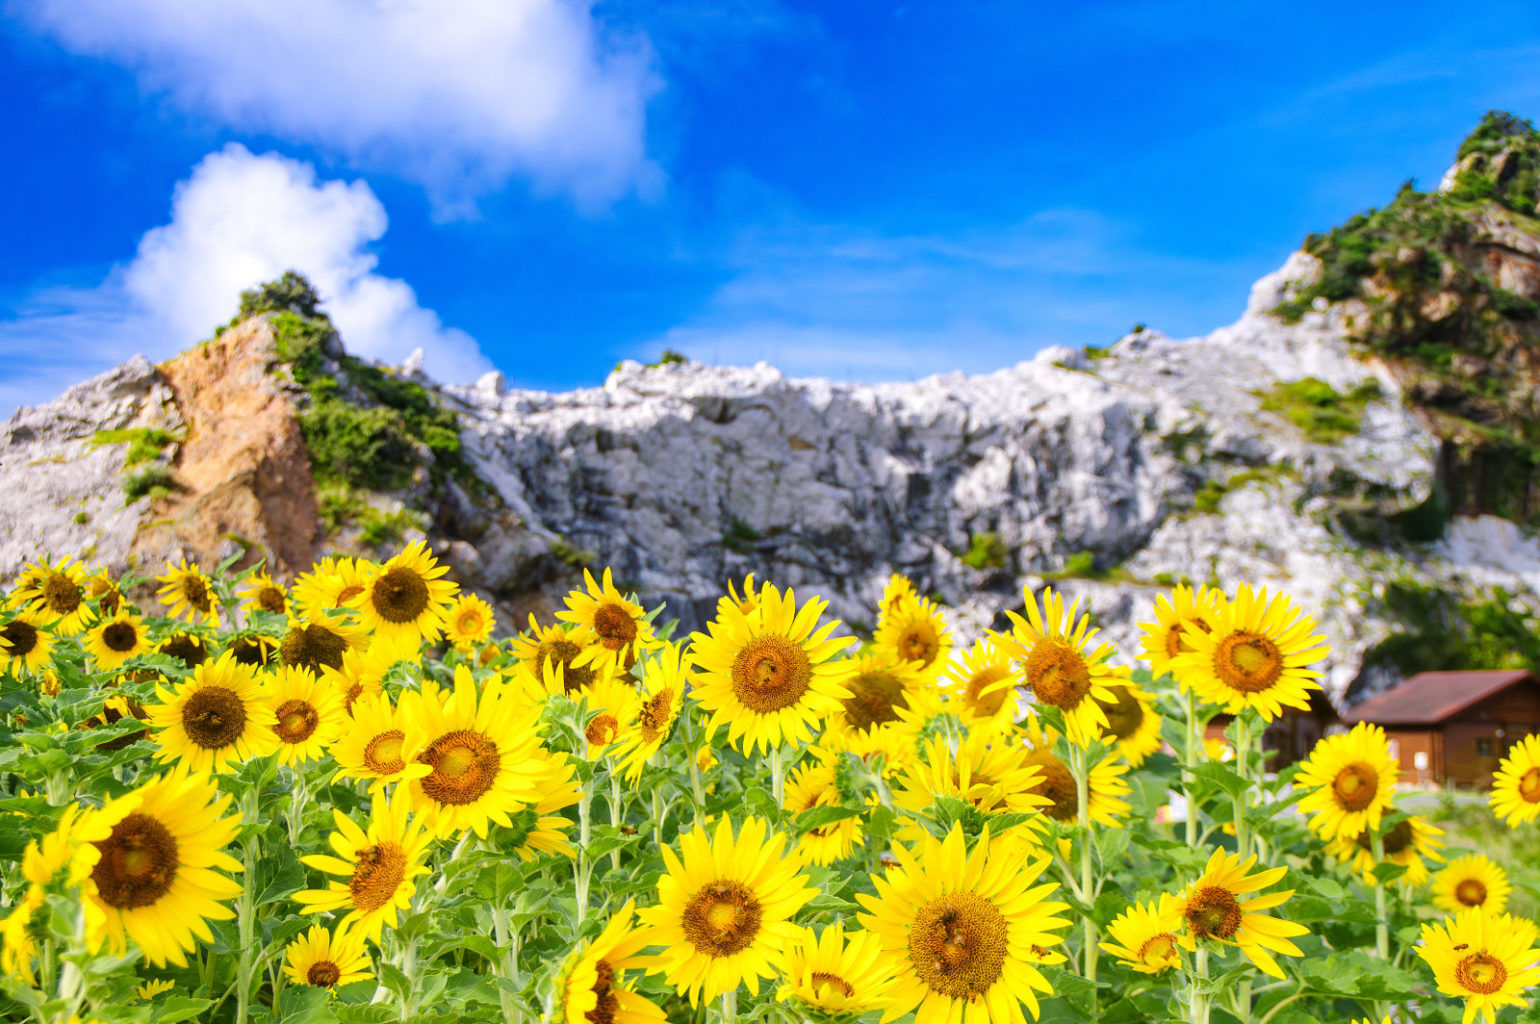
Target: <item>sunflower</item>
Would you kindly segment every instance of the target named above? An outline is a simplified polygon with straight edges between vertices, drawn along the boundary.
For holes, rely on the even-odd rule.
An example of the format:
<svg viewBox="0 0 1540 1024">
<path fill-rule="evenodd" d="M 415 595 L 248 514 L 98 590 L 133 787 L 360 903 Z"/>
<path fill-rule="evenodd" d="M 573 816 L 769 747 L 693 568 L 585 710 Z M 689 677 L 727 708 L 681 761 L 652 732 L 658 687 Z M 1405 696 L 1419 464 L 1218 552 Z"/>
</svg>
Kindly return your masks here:
<svg viewBox="0 0 1540 1024">
<path fill-rule="evenodd" d="M 1034 725 L 1027 733 L 1028 746 L 1022 758 L 1024 767 L 1037 769 L 1036 780 L 1025 796 L 1012 798 L 1009 802 L 1011 811 L 1023 811 L 1035 807 L 1060 824 L 1076 824 L 1079 819 L 1079 797 L 1077 783 L 1069 767 L 1054 751 L 1058 735 L 1054 730 Z M 1113 752 L 1091 767 L 1088 776 L 1088 816 L 1091 821 L 1112 828 L 1121 827 L 1120 818 L 1131 810 L 1131 805 L 1124 799 L 1130 792 L 1130 786 L 1123 778 L 1130 766 Z"/>
<path fill-rule="evenodd" d="M 116 614 L 125 601 L 119 585 L 104 566 L 91 574 L 85 583 L 88 599 L 95 600 L 101 613 L 110 616 Z"/>
<path fill-rule="evenodd" d="M 121 667 L 128 659 L 149 651 L 147 636 L 140 619 L 124 608 L 109 618 L 103 619 L 87 632 L 82 645 L 93 658 L 99 670 L 114 671 Z"/>
<path fill-rule="evenodd" d="M 317 924 L 286 946 L 284 973 L 294 984 L 309 985 L 329 989 L 372 978 L 371 962 L 362 934 L 340 923 L 332 934 L 322 925 Z"/>
<path fill-rule="evenodd" d="M 336 688 L 318 680 L 312 671 L 305 667 L 283 666 L 268 685 L 268 698 L 277 722 L 271 727 L 279 740 L 279 763 L 287 764 L 320 759 L 349 722 Z"/>
<path fill-rule="evenodd" d="M 1226 601 L 1219 588 L 1204 585 L 1195 590 L 1188 584 L 1178 584 L 1169 595 L 1157 595 L 1154 606 L 1156 622 L 1138 624 L 1142 634 L 1139 648 L 1156 679 L 1173 672 L 1173 662 L 1181 654 L 1195 650 L 1185 638 L 1185 629 L 1192 628 L 1208 634 L 1215 626 L 1218 613 Z M 1185 691 L 1186 685 L 1178 675 L 1178 682 Z"/>
<path fill-rule="evenodd" d="M 494 629 L 495 615 L 491 606 L 482 598 L 474 594 L 461 593 L 451 602 L 444 615 L 446 636 L 453 645 L 464 653 L 489 639 Z"/>
<path fill-rule="evenodd" d="M 1445 844 L 1439 837 L 1445 832 L 1419 816 L 1411 816 L 1401 820 L 1382 834 L 1384 862 L 1406 866 L 1407 870 L 1401 877 L 1408 885 L 1417 886 L 1428 880 L 1430 874 L 1423 858 L 1440 861 L 1444 858 L 1436 851 Z M 1366 885 L 1379 884 L 1372 871 L 1376 866 L 1372 853 L 1371 835 L 1366 831 L 1354 836 L 1343 836 L 1329 842 L 1327 852 L 1359 874 Z"/>
<path fill-rule="evenodd" d="M 78 885 L 88 876 L 96 861 L 96 852 L 90 843 L 107 838 L 111 828 L 100 815 L 94 818 L 90 810 L 77 802 L 66 806 L 53 831 L 40 839 L 27 844 L 22 861 L 22 874 L 25 879 L 36 886 L 46 886 L 58 883 L 68 886 Z"/>
<path fill-rule="evenodd" d="M 199 634 L 187 632 L 178 632 L 164 638 L 156 645 L 155 652 L 175 658 L 183 663 L 187 669 L 192 670 L 206 661 L 210 653 L 208 641 Z"/>
<path fill-rule="evenodd" d="M 413 542 L 370 574 L 362 598 L 357 607 L 362 623 L 376 634 L 387 636 L 409 634 L 430 642 L 437 640 L 442 630 L 444 614 L 459 588 L 453 581 L 441 579 L 448 571 L 448 565 L 439 565 L 429 552 L 425 540 Z"/>
<path fill-rule="evenodd" d="M 1524 1006 L 1528 1002 L 1522 993 L 1540 979 L 1540 951 L 1533 949 L 1534 930 L 1519 927 L 1512 916 L 1485 909 L 1469 909 L 1440 924 L 1424 923 L 1417 952 L 1433 971 L 1440 993 L 1466 999 L 1463 1024 L 1469 1024 L 1479 1012 L 1489 1024 L 1495 1024 L 1498 1012 L 1507 1005 Z"/>
<path fill-rule="evenodd" d="M 592 633 L 597 642 L 586 649 L 582 659 L 585 663 L 604 660 L 621 667 L 627 666 L 643 651 L 656 647 L 659 643 L 642 607 L 620 594 L 613 584 L 611 570 L 607 568 L 603 571 L 602 583 L 596 582 L 590 571 L 584 568 L 584 580 L 587 590 L 575 589 L 569 592 L 565 599 L 566 610 L 557 613 L 556 618 Z"/>
<path fill-rule="evenodd" d="M 575 763 L 567 754 L 541 748 L 530 770 L 540 776 L 537 786 L 540 797 L 530 810 L 536 816 L 533 824 L 512 849 L 525 863 L 547 854 L 572 858 L 577 854 L 568 841 L 568 833 L 573 822 L 567 816 L 554 813 L 578 803 L 582 794 L 582 788 L 575 779 Z"/>
<path fill-rule="evenodd" d="M 839 681 L 851 694 L 840 701 L 841 711 L 833 716 L 830 726 L 839 730 L 869 731 L 876 726 L 898 721 L 903 710 L 908 708 L 910 693 L 918 691 L 926 682 L 919 664 L 899 657 L 890 650 L 875 648 L 839 663 L 845 672 Z"/>
<path fill-rule="evenodd" d="M 1118 753 L 1133 767 L 1137 768 L 1151 755 L 1162 748 L 1161 720 L 1155 709 L 1153 695 L 1133 682 L 1127 669 L 1119 669 L 1119 682 L 1107 684 L 1114 700 L 1099 703 L 1108 723 L 1100 733 L 1104 741 L 1115 745 Z"/>
<path fill-rule="evenodd" d="M 1055 885 L 1035 885 L 1049 864 L 1047 857 L 1031 860 L 1020 857 L 1021 848 L 1003 836 L 991 838 L 987 827 L 968 853 L 960 823 L 942 841 L 926 834 L 914 848 L 897 847 L 885 878 L 873 877 L 877 895 L 857 894 L 857 899 L 870 913 L 859 914 L 860 923 L 883 945 L 882 967 L 893 980 L 883 1019 L 889 1022 L 913 1010 L 917 1024 L 1023 1022 L 1022 1003 L 1038 1018 L 1037 992 L 1053 991 L 1029 952 L 1063 942 L 1055 930 L 1070 926 L 1070 921 L 1057 915 L 1069 906 L 1050 900 Z"/>
<path fill-rule="evenodd" d="M 74 636 L 82 631 L 97 617 L 86 601 L 87 576 L 83 566 L 73 561 L 73 556 L 67 556 L 56 566 L 45 556 L 37 562 L 29 565 L 22 578 L 24 582 L 12 595 L 14 600 L 24 602 L 41 616 L 43 623 L 51 626 L 51 631 L 60 636 Z"/>
<path fill-rule="evenodd" d="M 624 973 L 627 969 L 645 967 L 652 958 L 638 954 L 649 944 L 648 932 L 634 926 L 634 901 L 626 904 L 610 920 L 598 937 L 570 954 L 559 972 L 555 1024 L 666 1024 L 667 1018 L 662 1010 L 650 1001 L 624 985 Z"/>
<path fill-rule="evenodd" d="M 41 886 L 32 885 L 0 924 L 0 971 L 31 988 L 35 988 L 39 985 L 34 966 L 38 952 L 35 934 L 39 925 L 33 921 L 33 915 L 45 906 L 46 896 Z"/>
<path fill-rule="evenodd" d="M 53 637 L 46 631 L 43 615 L 33 608 L 23 608 L 11 620 L 0 627 L 0 664 L 14 671 L 19 667 L 34 676 L 38 676 L 52 659 Z"/>
<path fill-rule="evenodd" d="M 1346 733 L 1323 738 L 1315 746 L 1293 782 L 1296 788 L 1307 791 L 1299 803 L 1299 812 L 1313 816 L 1308 826 L 1325 840 L 1357 836 L 1366 830 L 1377 831 L 1383 814 L 1392 806 L 1399 772 L 1399 761 L 1391 756 L 1383 727 L 1362 721 Z"/>
<path fill-rule="evenodd" d="M 378 795 L 385 785 L 430 774 L 433 768 L 415 760 L 420 738 L 409 727 L 399 708 L 393 707 L 389 695 L 382 692 L 363 694 L 353 703 L 351 716 L 329 751 L 339 767 L 333 779 L 346 777 L 371 780 L 371 792 Z"/>
<path fill-rule="evenodd" d="M 1212 630 L 1206 631 L 1189 622 L 1184 628 L 1184 637 L 1193 650 L 1179 654 L 1171 664 L 1179 682 L 1191 688 L 1199 698 L 1219 704 L 1225 712 L 1236 715 L 1248 707 L 1257 709 L 1266 722 L 1277 718 L 1284 706 L 1308 710 L 1310 689 L 1320 689 L 1321 672 L 1304 667 L 1331 653 L 1315 634 L 1316 620 L 1302 613 L 1287 595 L 1277 594 L 1270 599 L 1266 588 L 1256 591 L 1242 583 L 1235 598 L 1216 613 Z"/>
<path fill-rule="evenodd" d="M 260 685 L 254 668 L 238 664 L 228 651 L 212 663 L 205 662 L 194 669 L 193 676 L 174 685 L 173 691 L 157 685 L 159 704 L 149 709 L 149 720 L 159 747 L 155 756 L 163 761 L 176 761 L 191 771 L 233 772 L 239 763 L 277 751 L 281 740 L 273 728 L 277 723 L 270 696 Z"/>
<path fill-rule="evenodd" d="M 618 742 L 612 753 L 628 784 L 636 785 L 645 766 L 667 738 L 679 716 L 685 693 L 690 684 L 694 663 L 681 644 L 665 642 L 654 655 L 640 664 L 642 692 L 636 696 L 631 719 L 625 723 Z"/>
<path fill-rule="evenodd" d="M 279 648 L 281 660 L 286 665 L 307 667 L 319 673 L 325 668 L 341 669 L 345 655 L 349 650 L 362 651 L 372 644 L 368 628 L 347 618 L 333 616 L 325 612 L 311 612 L 302 620 L 291 620 Z"/>
<path fill-rule="evenodd" d="M 1483 854 L 1471 853 L 1452 860 L 1433 878 L 1432 897 L 1434 904 L 1452 915 L 1471 908 L 1479 908 L 1494 914 L 1500 914 L 1505 910 L 1512 887 L 1503 868 Z"/>
<path fill-rule="evenodd" d="M 235 637 L 230 643 L 228 649 L 238 663 L 259 668 L 281 661 L 279 639 L 258 633 L 249 633 Z"/>
<path fill-rule="evenodd" d="M 409 787 L 413 805 L 436 837 L 454 837 L 468 829 L 485 838 L 489 823 L 511 826 L 510 816 L 538 799 L 540 778 L 538 710 L 517 707 L 499 682 L 479 693 L 469 668 L 461 664 L 455 668 L 453 690 L 441 704 L 435 686 L 405 693 L 402 699 L 402 714 L 421 740 L 414 760 L 431 768 L 430 774 L 411 780 Z"/>
<path fill-rule="evenodd" d="M 598 676 L 608 670 L 608 666 L 590 664 L 582 662 L 582 655 L 595 638 L 591 631 L 579 629 L 568 629 L 558 623 L 543 627 L 539 626 L 531 613 L 529 637 L 521 635 L 512 640 L 513 654 L 537 681 L 544 678 L 546 668 L 551 665 L 562 667 L 563 688 L 569 693 L 588 688 Z"/>
<path fill-rule="evenodd" d="M 1014 723 L 1017 715 L 1016 687 L 1024 685 L 1019 669 L 998 635 L 991 631 L 974 643 L 972 647 L 945 669 L 951 695 L 964 709 L 961 717 L 968 728 L 1002 729 Z"/>
<path fill-rule="evenodd" d="M 878 604 L 878 613 L 880 618 L 889 614 L 905 601 L 914 600 L 917 596 L 913 583 L 904 575 L 897 573 L 892 573 L 885 587 L 883 595 Z"/>
<path fill-rule="evenodd" d="M 1106 661 L 1114 651 L 1112 644 L 1102 644 L 1093 651 L 1089 647 L 1098 630 L 1091 629 L 1089 615 L 1077 615 L 1079 599 L 1065 608 L 1063 595 L 1047 588 L 1040 611 L 1037 597 L 1024 590 L 1025 619 L 1013 612 L 1006 612 L 1014 627 L 1009 641 L 1024 665 L 1023 678 L 1036 700 L 1062 709 L 1069 741 L 1083 747 L 1109 726 L 1103 704 L 1115 702 L 1109 685 L 1120 680 L 1116 670 Z"/>
<path fill-rule="evenodd" d="M 1179 902 L 1169 894 L 1161 894 L 1155 903 L 1136 903 L 1108 924 L 1109 941 L 1100 942 L 1100 948 L 1136 971 L 1147 974 L 1160 974 L 1181 964 L 1179 935 L 1183 919 Z"/>
<path fill-rule="evenodd" d="M 854 1017 L 882 1007 L 891 981 L 887 967 L 882 961 L 882 949 L 880 939 L 872 932 L 858 930 L 847 935 L 843 922 L 827 926 L 819 935 L 810 928 L 801 928 L 786 960 L 784 972 L 785 981 L 777 991 L 777 1001 L 796 999 L 805 1006 L 827 1014 Z"/>
<path fill-rule="evenodd" d="M 1028 763 L 1028 750 L 1013 737 L 999 737 L 986 732 L 972 732 L 955 743 L 943 735 L 923 742 L 923 755 L 905 769 L 901 786 L 893 795 L 894 804 L 916 814 L 928 809 L 938 796 L 952 796 L 967 801 L 981 812 L 994 814 L 1045 807 L 1049 801 L 1036 792 L 1045 775 L 1041 763 Z"/>
<path fill-rule="evenodd" d="M 240 608 L 248 612 L 259 610 L 274 614 L 285 615 L 289 610 L 289 596 L 283 585 L 273 580 L 266 571 L 257 571 L 247 578 L 236 593 L 241 600 Z"/>
<path fill-rule="evenodd" d="M 831 658 L 854 641 L 851 637 L 829 637 L 840 624 L 833 621 L 819 628 L 817 623 L 828 602 L 813 596 L 798 610 L 791 589 L 782 594 L 774 585 L 765 582 L 760 591 L 761 605 L 758 616 L 751 620 L 736 608 L 708 625 L 709 635 L 693 632 L 691 652 L 701 670 L 692 695 L 711 716 L 709 730 L 728 724 L 728 741 L 741 750 L 775 748 L 784 741 L 806 743 L 812 739 L 812 727 L 838 710 L 840 699 L 852 695 L 838 681 L 845 670 Z"/>
<path fill-rule="evenodd" d="M 927 679 L 933 679 L 946 667 L 950 659 L 951 635 L 938 606 L 929 599 L 912 595 L 885 605 L 872 641 L 874 649 L 890 653 L 899 660 L 910 662 Z"/>
<path fill-rule="evenodd" d="M 1500 769 L 1495 775 L 1489 800 L 1495 814 L 1513 827 L 1533 821 L 1540 813 L 1540 735 L 1530 734 L 1515 745 L 1501 763 Z"/>
<path fill-rule="evenodd" d="M 172 617 L 184 617 L 195 624 L 200 618 L 208 625 L 219 626 L 218 604 L 211 578 L 195 564 L 190 566 L 184 557 L 179 566 L 167 561 L 167 574 L 155 578 L 164 585 L 157 590 L 158 601 L 167 608 L 167 614 Z"/>
<path fill-rule="evenodd" d="M 743 821 L 735 842 L 731 820 L 723 814 L 712 837 L 700 825 L 679 837 L 681 855 L 668 846 L 662 848 L 666 870 L 659 882 L 659 904 L 641 910 L 638 915 L 649 928 L 648 944 L 664 946 L 648 973 L 662 973 L 677 990 L 688 994 L 692 1006 L 747 984 L 751 993 L 757 997 L 761 977 L 773 977 L 785 949 L 797 933 L 790 919 L 818 893 L 800 873 L 796 854 L 783 856 L 786 836 L 771 833 L 766 821 L 752 816 Z"/>
<path fill-rule="evenodd" d="M 300 614 L 307 615 L 338 608 L 356 608 L 362 602 L 366 585 L 376 566 L 367 559 L 332 556 L 325 559 L 315 565 L 312 572 L 300 575 L 294 582 L 292 602 Z"/>
<path fill-rule="evenodd" d="M 106 837 L 92 843 L 98 855 L 82 890 L 89 942 L 98 950 L 105 941 L 116 955 L 124 954 L 127 938 L 134 941 L 153 965 L 184 965 L 197 940 L 214 942 L 208 920 L 228 920 L 235 916 L 225 902 L 241 893 L 242 886 L 222 873 L 242 871 L 242 865 L 223 850 L 235 838 L 241 823 L 238 815 L 221 817 L 234 798 L 220 795 L 212 776 L 179 772 L 156 779 L 91 814 L 87 828 L 111 827 Z"/>
<path fill-rule="evenodd" d="M 897 722 L 872 728 L 867 731 L 830 729 L 819 738 L 818 747 L 830 757 L 845 753 L 851 754 L 871 768 L 880 756 L 882 760 L 882 775 L 885 780 L 896 780 L 922 757 L 917 734 Z"/>
<path fill-rule="evenodd" d="M 795 817 L 817 807 L 838 807 L 843 801 L 836 779 L 836 764 L 833 760 L 819 761 L 815 760 L 792 772 L 786 781 L 782 807 Z M 831 864 L 848 856 L 855 845 L 864 845 L 862 823 L 860 816 L 853 816 L 807 830 L 797 839 L 797 849 L 805 863 L 822 866 Z"/>
<path fill-rule="evenodd" d="M 638 709 L 638 696 L 628 677 L 610 674 L 581 695 L 587 711 L 584 725 L 585 751 L 588 760 L 596 760 L 613 754 L 625 725 L 634 720 Z"/>
<path fill-rule="evenodd" d="M 348 911 L 338 924 L 355 926 L 359 932 L 378 944 L 384 926 L 396 927 L 399 912 L 410 907 L 417 877 L 430 871 L 423 863 L 430 841 L 420 821 L 409 817 L 409 794 L 399 789 L 388 801 L 379 793 L 373 800 L 371 820 L 365 831 L 340 811 L 332 811 L 338 831 L 331 834 L 328 842 L 336 855 L 310 855 L 300 858 L 303 864 L 347 881 L 330 880 L 326 889 L 301 891 L 293 895 L 305 914 L 341 909 Z"/>
<path fill-rule="evenodd" d="M 319 670 L 320 678 L 339 692 L 345 708 L 350 714 L 355 702 L 360 696 L 382 693 L 385 676 L 398 664 L 407 664 L 421 671 L 421 641 L 408 633 L 394 637 L 374 637 L 365 648 L 351 647 L 343 651 L 341 665 L 337 667 L 322 665 Z"/>
<path fill-rule="evenodd" d="M 1179 909 L 1187 928 L 1181 943 L 1189 950 L 1195 949 L 1197 940 L 1211 940 L 1239 947 L 1251 962 L 1265 973 L 1280 979 L 1284 977 L 1273 953 L 1302 957 L 1302 951 L 1289 939 L 1309 933 L 1304 926 L 1257 912 L 1281 905 L 1293 895 L 1293 889 L 1243 900 L 1245 895 L 1271 886 L 1283 878 L 1288 869 L 1282 866 L 1251 873 L 1257 857 L 1253 856 L 1243 861 L 1219 848 L 1214 850 L 1202 875 L 1187 886 L 1179 898 Z"/>
<path fill-rule="evenodd" d="M 750 573 L 744 578 L 741 595 L 730 580 L 728 584 L 728 593 L 718 599 L 716 614 L 718 618 L 725 617 L 727 607 L 736 607 L 746 616 L 752 616 L 759 605 L 755 582 L 755 573 Z"/>
</svg>

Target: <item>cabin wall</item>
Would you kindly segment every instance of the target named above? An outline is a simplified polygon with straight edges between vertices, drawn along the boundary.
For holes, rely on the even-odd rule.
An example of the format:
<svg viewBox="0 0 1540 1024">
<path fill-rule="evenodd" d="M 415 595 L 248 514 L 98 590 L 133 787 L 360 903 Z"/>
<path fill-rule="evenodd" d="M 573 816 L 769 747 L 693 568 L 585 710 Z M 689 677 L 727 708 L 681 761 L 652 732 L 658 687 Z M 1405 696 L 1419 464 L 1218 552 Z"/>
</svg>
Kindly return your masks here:
<svg viewBox="0 0 1540 1024">
<path fill-rule="evenodd" d="M 1511 747 L 1531 733 L 1540 732 L 1540 687 L 1531 682 L 1515 685 L 1465 710 L 1443 724 L 1444 762 L 1446 785 L 1490 788 L 1493 776 Z"/>
<path fill-rule="evenodd" d="M 1399 782 L 1404 785 L 1427 785 L 1441 781 L 1444 775 L 1438 748 L 1438 735 L 1435 730 L 1427 728 L 1388 728 L 1387 733 L 1392 755 L 1399 760 Z"/>
</svg>

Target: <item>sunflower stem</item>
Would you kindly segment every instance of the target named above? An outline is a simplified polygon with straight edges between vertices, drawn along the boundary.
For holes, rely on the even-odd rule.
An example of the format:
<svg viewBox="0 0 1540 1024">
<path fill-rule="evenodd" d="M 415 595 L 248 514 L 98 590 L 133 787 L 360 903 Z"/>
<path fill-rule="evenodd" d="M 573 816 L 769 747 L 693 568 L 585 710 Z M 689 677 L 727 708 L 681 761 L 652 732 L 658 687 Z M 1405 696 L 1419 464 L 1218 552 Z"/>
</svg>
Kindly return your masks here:
<svg viewBox="0 0 1540 1024">
<path fill-rule="evenodd" d="M 618 771 L 613 759 L 608 759 L 610 791 L 609 798 L 611 824 L 618 833 L 623 822 L 622 789 Z M 610 856 L 612 870 L 620 870 L 620 850 L 617 848 L 611 851 Z M 654 791 L 655 809 L 659 791 L 655 786 Z"/>
<path fill-rule="evenodd" d="M 1196 953 L 1193 974 L 1190 980 L 1190 1012 L 1189 1017 L 1191 1024 L 1209 1024 L 1209 1008 L 1207 994 L 1205 990 L 1208 974 L 1208 949 L 1201 946 Z"/>
<path fill-rule="evenodd" d="M 242 838 L 243 861 L 242 890 L 238 899 L 237 918 L 239 953 L 236 983 L 237 1008 L 236 1013 L 236 1024 L 248 1024 L 254 969 L 252 959 L 256 951 L 255 934 L 255 887 L 258 851 L 255 830 L 259 818 L 257 785 L 253 784 L 243 788 L 240 799 L 242 824 L 248 829 Z"/>
<path fill-rule="evenodd" d="M 721 1002 L 721 1024 L 735 1024 L 737 1017 L 737 988 L 722 993 Z"/>
<path fill-rule="evenodd" d="M 1196 848 L 1198 844 L 1198 829 L 1197 808 L 1195 799 L 1192 772 L 1200 762 L 1197 756 L 1198 739 L 1196 694 L 1189 688 L 1185 694 L 1186 726 L 1185 746 L 1183 753 L 1185 771 L 1183 775 L 1183 794 L 1185 802 L 1185 831 L 1187 846 Z"/>
<path fill-rule="evenodd" d="M 783 804 L 784 784 L 784 765 L 781 746 L 777 743 L 770 749 L 770 757 L 772 780 L 772 795 L 775 806 L 779 809 Z"/>
<path fill-rule="evenodd" d="M 1375 879 L 1376 928 L 1376 954 L 1382 960 L 1389 960 L 1389 933 L 1386 889 L 1387 883 L 1382 879 Z M 1384 839 L 1380 829 L 1372 829 L 1370 839 L 1373 862 L 1376 867 L 1382 862 L 1384 855 Z"/>
<path fill-rule="evenodd" d="M 1236 736 L 1236 757 L 1237 773 L 1247 785 L 1233 800 L 1233 813 L 1236 836 L 1237 856 L 1241 861 L 1248 857 L 1250 844 L 1246 821 L 1246 812 L 1250 778 L 1249 772 L 1251 736 L 1250 731 L 1250 721 L 1244 710 L 1235 720 Z"/>
<path fill-rule="evenodd" d="M 499 949 L 504 951 L 504 962 L 501 966 L 504 979 L 516 986 L 520 985 L 518 963 L 520 941 L 518 933 L 511 928 L 511 915 L 500 899 L 492 908 L 495 941 Z M 523 1009 L 514 994 L 505 987 L 499 986 L 499 998 L 504 1020 L 520 1024 L 523 1020 Z M 505 896 L 499 891 L 499 896 Z"/>
<path fill-rule="evenodd" d="M 664 812 L 661 786 L 653 786 L 652 801 L 654 828 L 654 835 L 655 843 L 660 849 L 663 845 L 663 829 L 662 824 Z M 618 850 L 616 856 L 618 857 Z"/>
<path fill-rule="evenodd" d="M 589 849 L 591 844 L 593 781 L 591 776 L 583 784 L 579 805 L 579 840 L 575 870 L 576 924 L 580 929 L 587 915 L 589 899 L 589 886 L 592 870 L 592 865 Z"/>
<path fill-rule="evenodd" d="M 300 764 L 289 765 L 293 781 L 288 809 L 287 822 L 291 842 L 296 850 L 301 847 L 301 835 L 303 828 L 303 813 L 309 796 L 305 774 Z"/>
<path fill-rule="evenodd" d="M 1080 882 L 1081 898 L 1088 906 L 1083 923 L 1083 971 L 1085 979 L 1093 985 L 1093 993 L 1096 980 L 1098 949 L 1096 941 L 1097 930 L 1091 906 L 1094 902 L 1092 833 L 1089 811 L 1089 768 L 1087 752 L 1084 747 L 1074 746 L 1072 761 L 1076 784 L 1080 833 Z M 1093 994 L 1093 1015 L 1095 995 Z"/>
</svg>

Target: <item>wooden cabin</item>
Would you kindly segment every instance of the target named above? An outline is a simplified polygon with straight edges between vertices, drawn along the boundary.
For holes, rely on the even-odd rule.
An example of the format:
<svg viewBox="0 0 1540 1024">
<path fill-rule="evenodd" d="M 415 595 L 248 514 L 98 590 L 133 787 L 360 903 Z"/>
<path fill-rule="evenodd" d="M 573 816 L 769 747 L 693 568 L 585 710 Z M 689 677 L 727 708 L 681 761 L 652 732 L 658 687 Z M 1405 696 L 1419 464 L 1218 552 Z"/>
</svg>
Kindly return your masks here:
<svg viewBox="0 0 1540 1024">
<path fill-rule="evenodd" d="M 1264 763 L 1264 771 L 1276 772 L 1308 757 L 1315 745 L 1334 726 L 1340 726 L 1340 719 L 1329 698 L 1320 690 L 1311 690 L 1310 695 L 1310 706 L 1308 710 L 1285 707 L 1280 715 L 1268 724 L 1261 741 L 1262 750 L 1273 752 Z M 1205 730 L 1205 739 L 1226 740 L 1225 731 L 1233 720 L 1233 716 L 1219 713 L 1210 720 Z"/>
<path fill-rule="evenodd" d="M 1354 705 L 1343 714 L 1343 721 L 1350 725 L 1362 721 L 1380 725 L 1386 730 L 1393 755 L 1399 758 L 1401 783 L 1487 788 L 1509 748 L 1532 732 L 1540 732 L 1540 682 L 1529 670 L 1517 669 L 1480 671 L 1434 671 L 1415 674 L 1385 692 Z"/>
</svg>

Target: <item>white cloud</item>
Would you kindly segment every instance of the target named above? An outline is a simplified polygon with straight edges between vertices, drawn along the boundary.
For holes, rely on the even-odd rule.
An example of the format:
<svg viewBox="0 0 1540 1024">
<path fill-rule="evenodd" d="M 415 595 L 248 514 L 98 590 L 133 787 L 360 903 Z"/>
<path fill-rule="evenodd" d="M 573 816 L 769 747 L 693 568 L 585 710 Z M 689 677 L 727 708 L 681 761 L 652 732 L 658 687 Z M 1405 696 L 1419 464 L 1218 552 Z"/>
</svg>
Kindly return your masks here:
<svg viewBox="0 0 1540 1024">
<path fill-rule="evenodd" d="M 391 169 L 428 186 L 442 211 L 464 213 L 475 197 L 517 175 L 528 175 L 541 191 L 567 190 L 584 204 L 602 204 L 659 177 L 645 155 L 645 105 L 659 85 L 646 39 L 607 32 L 584 3 L 570 0 L 227 0 L 195 4 L 180 0 L 16 0 L 15 7 L 32 25 L 74 51 L 119 62 L 136 70 L 145 88 L 166 94 L 184 109 L 242 130 L 267 133 L 341 152 L 367 166 Z"/>
<path fill-rule="evenodd" d="M 270 154 L 258 156 L 235 144 L 205 157 L 175 191 L 171 222 L 144 234 L 133 261 L 117 268 L 95 289 L 49 289 L 28 297 L 13 320 L 0 322 L 0 349 L 9 379 L 0 380 L 0 408 L 47 400 L 72 383 L 111 367 L 135 352 L 163 360 L 208 334 L 234 312 L 239 292 L 292 268 L 308 276 L 317 289 L 351 352 L 397 364 L 417 346 L 425 350 L 425 371 L 440 380 L 471 381 L 491 365 L 469 334 L 443 325 L 435 312 L 421 307 L 406 282 L 375 274 L 376 257 L 366 248 L 385 233 L 388 216 L 365 182 L 318 181 L 312 166 Z"/>
</svg>

